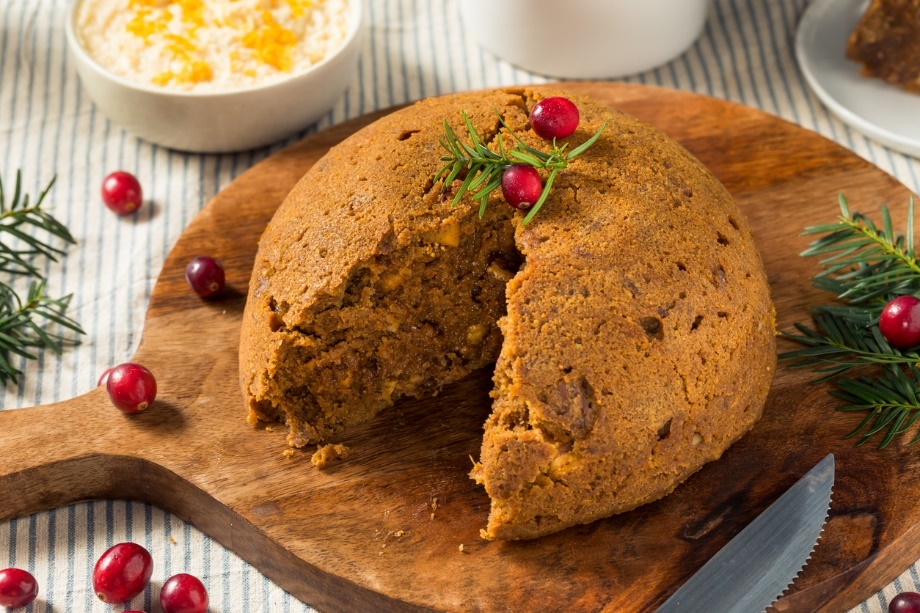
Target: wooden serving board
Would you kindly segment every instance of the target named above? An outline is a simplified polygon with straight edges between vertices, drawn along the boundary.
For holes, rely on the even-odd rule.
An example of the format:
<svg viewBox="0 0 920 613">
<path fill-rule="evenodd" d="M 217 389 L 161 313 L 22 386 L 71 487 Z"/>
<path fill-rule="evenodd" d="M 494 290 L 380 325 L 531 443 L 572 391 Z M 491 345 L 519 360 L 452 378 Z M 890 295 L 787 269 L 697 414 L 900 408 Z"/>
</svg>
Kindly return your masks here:
<svg viewBox="0 0 920 613">
<path fill-rule="evenodd" d="M 114 498 L 146 501 L 179 515 L 230 548 L 292 594 L 321 610 L 498 610 L 637 611 L 652 610 L 741 529 L 827 453 L 837 456 L 837 474 L 831 516 L 815 555 L 778 609 L 839 611 L 857 604 L 920 558 L 920 448 L 895 444 L 883 451 L 840 439 L 862 416 L 837 413 L 824 385 L 808 385 L 809 373 L 780 366 L 762 420 L 741 441 L 663 500 L 628 513 L 530 542 L 485 542 L 477 534 L 487 519 L 488 496 L 467 477 L 489 409 L 490 372 L 472 376 L 428 400 L 403 403 L 338 440 L 354 450 L 349 460 L 321 471 L 310 466 L 310 450 L 285 458 L 285 427 L 255 428 L 247 424 L 237 377 L 238 334 L 250 272 L 260 234 L 288 190 L 329 147 L 378 117 L 380 113 L 347 122 L 308 138 L 252 168 L 221 193 L 194 220 L 169 255 L 153 293 L 141 345 L 133 360 L 147 365 L 157 376 L 160 392 L 154 408 L 135 416 L 123 416 L 110 405 L 103 388 L 55 405 L 0 412 L 0 520 L 87 499 Z M 809 285 L 817 265 L 796 255 L 807 245 L 800 229 L 835 218 L 837 193 L 844 192 L 855 209 L 875 214 L 882 203 L 894 205 L 901 223 L 910 193 L 892 177 L 822 137 L 754 109 L 689 93 L 614 83 L 566 83 L 565 88 L 597 98 L 659 127 L 694 153 L 727 185 L 751 222 L 770 279 L 781 330 L 808 318 L 808 308 L 828 299 Z M 183 275 L 187 260 L 202 253 L 219 257 L 227 271 L 229 289 L 219 301 L 203 302 L 187 288 Z"/>
</svg>

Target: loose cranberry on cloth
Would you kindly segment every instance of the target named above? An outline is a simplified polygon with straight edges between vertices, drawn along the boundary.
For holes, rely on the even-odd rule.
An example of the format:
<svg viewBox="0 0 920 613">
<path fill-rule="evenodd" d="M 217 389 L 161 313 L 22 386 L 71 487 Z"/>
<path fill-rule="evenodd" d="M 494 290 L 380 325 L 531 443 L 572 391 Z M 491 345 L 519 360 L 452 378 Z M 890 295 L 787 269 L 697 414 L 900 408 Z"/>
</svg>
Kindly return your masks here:
<svg viewBox="0 0 920 613">
<path fill-rule="evenodd" d="M 903 349 L 915 346 L 920 344 L 920 299 L 913 296 L 908 295 L 898 297 L 889 302 L 881 313 L 879 324 L 880 331 L 892 346 Z"/>
<path fill-rule="evenodd" d="M 126 363 L 113 368 L 106 383 L 106 388 L 111 401 L 120 410 L 125 413 L 136 413 L 147 409 L 155 400 L 157 389 L 156 381 L 152 373 L 145 367 L 139 364 Z"/>
<path fill-rule="evenodd" d="M 576 130 L 580 120 L 578 108 L 571 100 L 563 97 L 549 97 L 537 102 L 532 109 L 530 117 L 531 125 L 535 133 L 545 139 L 564 138 L 570 135 Z"/>
<path fill-rule="evenodd" d="M 125 603 L 142 592 L 149 582 L 153 569 L 152 555 L 143 547 L 135 543 L 126 542 L 117 544 L 105 551 L 95 564 L 92 578 L 94 591 L 99 599 L 107 603 Z"/>
<path fill-rule="evenodd" d="M 914 592 L 903 592 L 898 594 L 890 601 L 888 609 L 890 613 L 920 613 L 920 593 Z"/>
<path fill-rule="evenodd" d="M 206 613 L 208 606 L 208 597 L 206 589 L 199 579 L 191 575 L 183 573 L 170 577 L 164 584 L 161 590 L 160 601 L 164 613 Z"/>
<path fill-rule="evenodd" d="M 35 599 L 38 593 L 38 585 L 36 579 L 27 571 L 16 568 L 8 568 L 0 571 L 0 607 L 14 609 L 27 606 Z"/>
<path fill-rule="evenodd" d="M 104 371 L 100 376 L 97 382 L 97 387 L 102 386 L 106 384 L 111 373 L 115 369 L 114 368 L 109 368 Z"/>
<path fill-rule="evenodd" d="M 140 208 L 143 200 L 142 191 L 139 181 L 131 174 L 124 171 L 117 171 L 110 174 L 104 179 L 101 192 L 103 200 L 107 207 L 119 215 L 126 215 L 134 212 Z"/>
</svg>

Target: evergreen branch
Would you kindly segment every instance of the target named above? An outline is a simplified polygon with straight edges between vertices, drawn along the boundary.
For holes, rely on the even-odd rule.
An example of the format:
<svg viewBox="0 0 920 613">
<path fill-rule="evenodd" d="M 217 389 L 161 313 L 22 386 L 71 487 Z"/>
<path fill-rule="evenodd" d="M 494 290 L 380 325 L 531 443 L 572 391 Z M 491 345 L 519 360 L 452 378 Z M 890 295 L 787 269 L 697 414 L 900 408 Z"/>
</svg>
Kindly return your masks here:
<svg viewBox="0 0 920 613">
<path fill-rule="evenodd" d="M 85 334 L 78 323 L 65 314 L 72 296 L 54 299 L 46 295 L 46 281 L 34 262 L 37 257 L 43 257 L 56 261 L 57 257 L 65 254 L 64 248 L 54 245 L 54 238 L 66 244 L 74 244 L 75 240 L 67 228 L 43 208 L 43 204 L 54 183 L 54 178 L 32 204 L 29 196 L 22 193 L 21 172 L 17 171 L 12 199 L 7 201 L 0 178 L 0 271 L 13 275 L 25 275 L 30 277 L 25 299 L 21 298 L 11 286 L 0 281 L 0 386 L 14 383 L 23 372 L 14 365 L 14 356 L 26 359 L 37 359 L 38 355 L 34 350 L 47 349 L 59 354 L 65 345 L 78 343 L 69 333 Z M 62 332 L 49 331 L 50 326 L 57 326 Z M 35 230 L 49 235 L 43 238 L 36 235 Z"/>
<path fill-rule="evenodd" d="M 11 288 L 5 284 L 0 283 L 0 385 L 4 386 L 15 381 L 23 372 L 13 365 L 11 353 L 28 359 L 36 359 L 37 355 L 29 350 L 45 348 L 60 354 L 65 344 L 76 344 L 77 341 L 62 333 L 47 332 L 47 323 L 53 323 L 78 334 L 85 333 L 78 323 L 69 317 L 65 313 L 71 299 L 69 295 L 62 298 L 52 299 L 45 295 L 46 279 L 30 281 L 25 301 Z"/>
<path fill-rule="evenodd" d="M 56 180 L 52 180 L 34 203 L 30 204 L 28 195 L 22 197 L 21 184 L 21 172 L 17 171 L 13 198 L 9 203 L 5 202 L 1 181 L 0 185 L 0 271 L 33 276 L 40 276 L 39 271 L 32 262 L 33 257 L 42 256 L 54 261 L 65 253 L 64 249 L 54 246 L 50 239 L 59 239 L 68 244 L 74 244 L 75 240 L 67 228 L 42 208 L 43 201 Z M 50 235 L 47 239 L 40 238 L 25 230 L 30 227 L 37 230 L 41 230 Z M 4 235 L 18 242 L 21 246 L 13 246 Z"/>
<path fill-rule="evenodd" d="M 441 192 L 445 192 L 458 178 L 461 182 L 450 203 L 454 208 L 468 192 L 472 201 L 479 201 L 479 218 L 483 217 L 487 207 L 489 194 L 500 187 L 503 173 L 512 165 L 525 164 L 540 170 L 548 170 L 549 174 L 537 201 L 522 221 L 522 225 L 528 224 L 543 206 L 551 191 L 556 175 L 568 166 L 569 162 L 592 146 L 599 138 L 609 120 L 605 121 L 599 130 L 586 141 L 569 152 L 567 143 L 558 146 L 554 138 L 552 148 L 549 152 L 541 151 L 526 144 L 507 124 L 502 116 L 496 111 L 500 125 L 515 141 L 515 146 L 507 150 L 500 131 L 495 138 L 499 151 L 492 150 L 475 128 L 465 110 L 461 115 L 471 144 L 463 143 L 446 120 L 444 124 L 444 134 L 439 143 L 448 155 L 439 158 L 444 164 L 434 176 L 433 183 L 443 180 Z M 465 169 L 466 175 L 460 177 Z"/>
<path fill-rule="evenodd" d="M 782 332 L 784 337 L 805 346 L 806 348 L 779 354 L 778 358 L 796 360 L 792 367 L 821 367 L 814 370 L 825 373 L 817 382 L 830 379 L 856 367 L 886 364 L 912 364 L 920 362 L 920 354 L 916 351 L 902 351 L 891 346 L 880 332 L 877 325 L 878 317 L 859 309 L 849 309 L 834 305 L 812 308 L 816 330 L 800 324 L 795 326 L 799 333 Z"/>
<path fill-rule="evenodd" d="M 920 384 L 920 372 L 916 365 L 912 364 L 904 369 L 897 367 L 884 367 L 882 374 L 873 377 L 843 378 L 836 383 L 837 389 L 830 394 L 850 404 L 837 409 L 844 412 L 867 411 L 867 416 L 855 429 L 844 437 L 849 438 L 859 435 L 861 439 L 859 445 L 866 444 L 873 436 L 886 431 L 878 448 L 883 449 L 898 435 L 902 434 L 912 427 L 920 416 L 920 396 L 918 388 Z M 907 443 L 912 445 L 920 440 L 920 431 Z"/>
<path fill-rule="evenodd" d="M 847 404 L 837 407 L 842 412 L 865 411 L 867 416 L 846 438 L 860 436 L 859 446 L 877 436 L 881 437 L 879 448 L 884 448 L 915 425 L 920 417 L 920 346 L 903 349 L 894 348 L 881 332 L 878 325 L 880 314 L 888 302 L 901 295 L 920 296 L 920 264 L 917 260 L 914 243 L 914 198 L 910 199 L 908 207 L 908 227 L 903 234 L 895 231 L 888 207 L 881 207 L 881 228 L 861 213 L 851 212 L 845 197 L 839 195 L 841 213 L 836 223 L 808 227 L 803 235 L 818 236 L 801 255 L 820 258 L 821 271 L 813 279 L 814 287 L 836 294 L 836 303 L 812 308 L 814 327 L 796 323 L 796 332 L 782 332 L 783 336 L 804 347 L 780 354 L 778 358 L 793 360 L 793 367 L 809 367 L 820 376 L 815 381 L 833 381 L 835 388 L 830 393 Z M 854 377 L 841 376 L 855 369 L 867 371 Z M 920 441 L 919 431 L 908 444 Z"/>
<path fill-rule="evenodd" d="M 815 278 L 835 277 L 839 280 L 852 281 L 847 298 L 851 303 L 858 298 L 861 291 L 876 284 L 889 285 L 893 282 L 905 281 L 920 289 L 920 266 L 914 256 L 913 245 L 907 243 L 904 235 L 894 232 L 889 210 L 885 205 L 881 209 L 883 227 L 880 231 L 871 219 L 857 212 L 851 213 L 842 193 L 839 197 L 841 213 L 837 223 L 807 228 L 804 235 L 827 234 L 812 243 L 802 256 L 829 255 L 819 262 L 825 269 Z M 913 198 L 911 197 L 908 214 L 912 222 L 913 214 Z M 851 276 L 840 276 L 856 272 Z M 912 235 L 912 228 L 907 231 Z"/>
</svg>

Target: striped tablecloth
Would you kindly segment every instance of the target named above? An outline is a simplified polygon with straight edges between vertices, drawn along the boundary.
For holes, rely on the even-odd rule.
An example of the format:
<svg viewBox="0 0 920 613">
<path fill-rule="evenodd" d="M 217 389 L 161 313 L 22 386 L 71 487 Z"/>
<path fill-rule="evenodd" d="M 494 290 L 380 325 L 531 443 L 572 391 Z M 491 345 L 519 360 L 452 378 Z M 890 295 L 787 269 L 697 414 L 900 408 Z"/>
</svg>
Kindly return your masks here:
<svg viewBox="0 0 920 613">
<path fill-rule="evenodd" d="M 9 181 L 20 167 L 28 191 L 36 194 L 56 173 L 58 182 L 50 197 L 56 215 L 72 230 L 79 243 L 58 263 L 45 266 L 52 294 L 74 293 L 72 314 L 88 332 L 81 345 L 59 356 L 45 351 L 37 362 L 21 363 L 26 373 L 21 382 L 0 393 L 0 410 L 64 400 L 90 390 L 105 367 L 128 360 L 138 344 L 146 305 L 164 258 L 190 220 L 214 195 L 248 167 L 304 135 L 297 135 L 272 147 L 233 155 L 189 155 L 151 146 L 111 124 L 87 98 L 66 55 L 63 24 L 67 0 L 0 0 L 0 176 Z M 90 576 L 95 560 L 107 546 L 127 539 L 141 543 L 152 552 L 156 571 L 154 585 L 130 605 L 157 612 L 159 583 L 174 572 L 191 572 L 204 580 L 214 611 L 307 611 L 311 609 L 279 589 L 248 564 L 178 518 L 146 504 L 104 501 L 74 505 L 0 524 L 0 565 L 29 569 L 39 580 L 41 595 L 29 611 L 111 611 L 93 595 Z M 808 90 L 792 53 L 795 26 L 807 0 L 715 0 L 703 37 L 687 52 L 666 66 L 624 80 L 695 91 L 754 106 L 797 123 L 841 143 L 898 178 L 914 192 L 920 191 L 920 162 L 876 144 L 834 119 Z M 521 70 L 480 50 L 466 37 L 457 13 L 457 0 L 366 0 L 369 27 L 356 78 L 333 110 L 307 133 L 373 110 L 441 93 L 512 84 L 541 83 L 547 79 Z M 126 169 L 140 177 L 148 202 L 137 216 L 121 219 L 101 205 L 97 190 L 104 175 L 114 169 Z M 898 591 L 920 589 L 917 564 L 855 611 L 887 612 L 887 601 Z"/>
</svg>

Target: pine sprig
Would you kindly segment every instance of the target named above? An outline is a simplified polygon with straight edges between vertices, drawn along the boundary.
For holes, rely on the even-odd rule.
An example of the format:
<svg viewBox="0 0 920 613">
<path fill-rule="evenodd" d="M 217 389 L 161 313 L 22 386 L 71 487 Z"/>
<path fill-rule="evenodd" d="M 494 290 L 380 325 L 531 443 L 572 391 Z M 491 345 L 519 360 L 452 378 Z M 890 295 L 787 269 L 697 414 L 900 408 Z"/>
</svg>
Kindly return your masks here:
<svg viewBox="0 0 920 613">
<path fill-rule="evenodd" d="M 799 360 L 793 365 L 799 367 L 810 367 L 822 376 L 815 382 L 831 380 L 855 368 L 868 365 L 897 364 L 907 365 L 917 363 L 920 358 L 916 352 L 903 352 L 891 346 L 878 331 L 877 316 L 873 322 L 868 316 L 861 321 L 846 311 L 827 306 L 811 309 L 816 329 L 800 324 L 794 325 L 800 334 L 784 333 L 785 337 L 805 346 L 805 348 L 780 354 L 780 359 Z"/>
<path fill-rule="evenodd" d="M 502 176 L 505 170 L 515 164 L 526 164 L 539 170 L 550 169 L 540 196 L 523 220 L 522 225 L 528 224 L 542 207 L 550 193 L 558 172 L 566 168 L 570 162 L 593 145 L 604 130 L 609 120 L 605 120 L 600 129 L 581 145 L 568 152 L 568 142 L 559 146 L 553 138 L 552 148 L 548 153 L 529 146 L 508 126 L 500 114 L 496 111 L 501 126 L 512 136 L 514 143 L 513 148 L 507 149 L 501 131 L 495 137 L 498 151 L 491 150 L 473 125 L 465 110 L 462 116 L 471 145 L 462 141 L 448 122 L 444 121 L 444 136 L 439 142 L 448 154 L 440 159 L 445 163 L 432 180 L 435 184 L 443 178 L 441 192 L 445 191 L 465 169 L 466 175 L 451 201 L 452 206 L 456 206 L 465 194 L 469 193 L 472 200 L 479 203 L 479 218 L 483 217 L 487 207 L 489 194 L 501 186 Z"/>
<path fill-rule="evenodd" d="M 846 199 L 840 194 L 839 199 L 841 214 L 837 223 L 807 228 L 803 235 L 827 234 L 812 243 L 802 256 L 828 256 L 819 261 L 825 270 L 814 278 L 816 287 L 838 294 L 840 299 L 852 304 L 879 305 L 881 309 L 887 301 L 885 296 L 911 294 L 920 290 L 920 264 L 916 261 L 913 234 L 914 212 L 912 197 L 909 204 L 906 235 L 895 232 L 888 208 L 884 205 L 881 209 L 883 225 L 880 230 L 871 219 L 857 212 L 850 213 Z"/>
<path fill-rule="evenodd" d="M 64 249 L 55 246 L 48 240 L 44 240 L 28 232 L 29 227 L 47 232 L 51 237 L 62 240 L 66 243 L 74 244 L 75 240 L 67 228 L 41 207 L 56 179 L 52 180 L 34 203 L 30 203 L 30 197 L 21 193 L 21 174 L 18 170 L 12 199 L 7 203 L 4 193 L 2 179 L 0 179 L 0 272 L 40 276 L 40 272 L 35 266 L 32 260 L 39 255 L 54 260 L 65 253 Z M 23 244 L 22 248 L 11 246 L 9 239 L 17 239 Z"/>
<path fill-rule="evenodd" d="M 12 289 L 4 284 L 0 284 L 0 385 L 4 386 L 17 380 L 22 373 L 13 363 L 13 354 L 28 359 L 38 359 L 32 349 L 47 348 L 60 355 L 65 344 L 75 344 L 74 340 L 63 334 L 51 332 L 44 328 L 50 323 L 58 324 L 67 330 L 80 334 L 85 333 L 77 322 L 65 314 L 72 296 L 55 299 L 45 296 L 46 279 L 30 281 L 25 301 Z"/>
<path fill-rule="evenodd" d="M 876 435 L 886 431 L 879 445 L 880 449 L 884 448 L 897 436 L 906 432 L 920 417 L 920 400 L 917 387 L 920 376 L 920 371 L 914 363 L 904 368 L 885 366 L 879 375 L 872 377 L 863 375 L 856 378 L 845 378 L 838 381 L 836 390 L 831 391 L 831 394 L 850 404 L 839 407 L 838 410 L 846 412 L 867 411 L 865 419 L 844 438 L 861 437 L 858 445 L 864 444 Z M 907 443 L 910 444 L 920 443 L 920 431 Z"/>
<path fill-rule="evenodd" d="M 812 308 L 814 327 L 796 323 L 797 333 L 784 332 L 783 336 L 805 347 L 780 354 L 778 358 L 793 360 L 793 366 L 810 367 L 820 375 L 817 381 L 833 381 L 837 388 L 830 393 L 849 404 L 837 408 L 841 411 L 868 411 L 867 417 L 849 436 L 860 435 L 860 445 L 879 434 L 882 438 L 879 447 L 883 448 L 920 419 L 920 346 L 904 350 L 893 347 L 880 332 L 878 324 L 881 311 L 890 300 L 902 295 L 920 296 L 920 264 L 917 260 L 914 243 L 914 199 L 909 201 L 907 230 L 903 233 L 895 232 L 888 207 L 881 208 L 881 228 L 863 214 L 851 211 L 842 194 L 839 198 L 841 213 L 836 223 L 808 227 L 803 235 L 819 235 L 801 255 L 821 257 L 822 271 L 812 279 L 815 287 L 836 294 L 837 303 Z M 856 377 L 841 376 L 856 368 L 868 371 Z M 909 444 L 920 441 L 919 433 Z"/>
<path fill-rule="evenodd" d="M 54 178 L 33 203 L 21 190 L 21 173 L 17 172 L 12 198 L 7 200 L 0 179 L 0 270 L 12 276 L 28 276 L 29 282 L 24 299 L 9 285 L 0 281 L 0 385 L 4 386 L 17 380 L 23 372 L 14 365 L 14 356 L 30 359 L 38 359 L 35 350 L 46 348 L 60 354 L 64 345 L 77 343 L 68 333 L 84 334 L 83 330 L 76 321 L 65 314 L 72 296 L 53 298 L 46 296 L 46 281 L 36 265 L 36 259 L 42 257 L 54 261 L 66 251 L 55 244 L 56 240 L 68 244 L 74 244 L 75 240 L 67 228 L 43 208 L 44 201 L 54 182 Z M 64 330 L 60 333 L 49 331 L 49 327 L 55 324 Z"/>
</svg>

